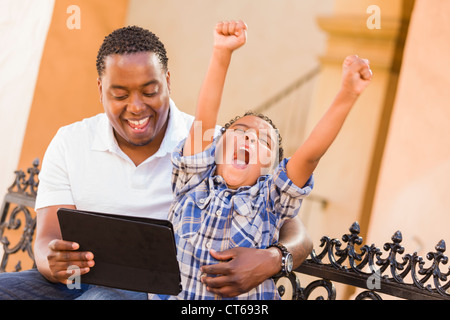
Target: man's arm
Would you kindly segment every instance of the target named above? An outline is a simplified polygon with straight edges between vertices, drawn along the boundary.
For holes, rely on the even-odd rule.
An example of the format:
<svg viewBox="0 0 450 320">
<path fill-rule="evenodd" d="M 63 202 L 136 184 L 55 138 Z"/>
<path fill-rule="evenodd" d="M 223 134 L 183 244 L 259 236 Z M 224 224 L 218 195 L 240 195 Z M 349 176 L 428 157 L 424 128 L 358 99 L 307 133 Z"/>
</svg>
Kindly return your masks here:
<svg viewBox="0 0 450 320">
<path fill-rule="evenodd" d="M 204 81 L 201 87 L 198 99 L 197 108 L 195 115 L 195 119 L 190 131 L 183 150 L 183 155 L 187 156 L 199 153 L 206 149 L 212 140 L 216 124 L 226 77 L 233 51 L 245 44 L 247 26 L 241 21 L 233 21 L 231 22 L 221 22 L 216 25 L 214 33 L 214 44 L 211 58 Z M 209 133 L 210 137 L 204 137 Z"/>
<path fill-rule="evenodd" d="M 221 252 L 211 251 L 211 254 L 215 259 L 223 261 L 222 263 L 200 267 L 202 271 L 209 276 L 202 277 L 202 281 L 206 286 L 209 291 L 225 297 L 232 297 L 249 291 L 267 279 L 277 274 L 281 269 L 281 254 L 280 250 L 276 248 L 261 249 L 251 248 L 238 247 Z M 312 250 L 312 243 L 299 216 L 285 221 L 280 231 L 279 242 L 283 244 L 291 253 L 294 259 L 294 268 L 298 266 L 305 260 Z"/>
<path fill-rule="evenodd" d="M 75 206 L 51 206 L 37 210 L 37 216 L 36 237 L 34 247 L 34 251 L 36 264 L 39 271 L 46 279 L 52 282 L 66 284 L 67 280 L 72 274 L 67 272 L 68 267 L 72 265 L 77 265 L 80 269 L 80 275 L 87 273 L 94 264 L 93 258 L 93 254 L 89 252 L 82 252 L 76 251 L 79 247 L 78 243 L 67 241 L 63 241 L 61 235 L 59 224 L 57 217 L 57 209 L 61 207 L 75 209 Z"/>
<path fill-rule="evenodd" d="M 301 265 L 312 251 L 313 247 L 313 244 L 301 219 L 299 215 L 291 219 L 286 220 L 280 230 L 279 243 L 283 244 L 293 256 L 293 269 L 294 269 Z M 277 262 L 280 267 L 275 274 L 279 272 L 281 268 L 281 254 L 279 249 L 273 248 L 268 249 L 275 249 L 278 251 L 279 257 Z"/>
</svg>

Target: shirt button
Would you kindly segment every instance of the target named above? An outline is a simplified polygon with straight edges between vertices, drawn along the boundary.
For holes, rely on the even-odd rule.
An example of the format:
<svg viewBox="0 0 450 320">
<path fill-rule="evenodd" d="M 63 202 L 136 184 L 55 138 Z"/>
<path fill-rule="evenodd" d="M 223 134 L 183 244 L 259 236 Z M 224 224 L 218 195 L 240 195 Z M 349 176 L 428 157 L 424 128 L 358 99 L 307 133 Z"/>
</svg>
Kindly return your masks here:
<svg viewBox="0 0 450 320">
<path fill-rule="evenodd" d="M 228 192 L 224 192 L 224 196 L 227 197 L 228 197 L 229 193 Z"/>
<path fill-rule="evenodd" d="M 209 249 L 211 248 L 211 242 L 207 242 L 205 245 L 206 248 Z"/>
<path fill-rule="evenodd" d="M 203 198 L 198 200 L 200 201 L 199 202 L 203 204 L 205 201 L 205 199 Z"/>
<path fill-rule="evenodd" d="M 222 212 L 221 210 L 217 210 L 216 213 L 217 216 L 221 216 Z"/>
</svg>

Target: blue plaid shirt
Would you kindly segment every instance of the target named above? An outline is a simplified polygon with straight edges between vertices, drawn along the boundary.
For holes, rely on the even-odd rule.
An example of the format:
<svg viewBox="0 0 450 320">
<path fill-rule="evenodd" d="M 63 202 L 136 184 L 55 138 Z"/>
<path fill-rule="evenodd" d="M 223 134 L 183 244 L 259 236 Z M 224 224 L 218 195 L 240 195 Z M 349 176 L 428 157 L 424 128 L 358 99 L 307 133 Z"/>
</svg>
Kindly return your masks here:
<svg viewBox="0 0 450 320">
<path fill-rule="evenodd" d="M 206 290 L 206 286 L 200 281 L 202 275 L 200 266 L 219 263 L 209 253 L 210 249 L 221 251 L 236 247 L 266 248 L 278 240 L 278 231 L 284 219 L 296 216 L 303 200 L 311 191 L 314 183 L 312 176 L 303 188 L 298 187 L 287 177 L 286 170 L 287 159 L 283 160 L 272 175 L 260 176 L 254 186 L 243 186 L 236 190 L 229 189 L 221 176 L 215 174 L 215 143 L 203 152 L 195 155 L 186 157 L 182 156 L 184 141 L 175 150 L 172 155 L 173 168 L 172 185 L 174 200 L 169 213 L 169 218 L 174 226 L 175 239 L 177 244 L 177 255 L 181 274 L 183 290 L 176 298 L 183 299 L 221 299 L 221 297 Z M 278 291 L 272 279 L 268 279 L 247 293 L 238 296 L 237 299 L 279 299 Z M 158 296 L 163 299 L 168 297 Z"/>
</svg>

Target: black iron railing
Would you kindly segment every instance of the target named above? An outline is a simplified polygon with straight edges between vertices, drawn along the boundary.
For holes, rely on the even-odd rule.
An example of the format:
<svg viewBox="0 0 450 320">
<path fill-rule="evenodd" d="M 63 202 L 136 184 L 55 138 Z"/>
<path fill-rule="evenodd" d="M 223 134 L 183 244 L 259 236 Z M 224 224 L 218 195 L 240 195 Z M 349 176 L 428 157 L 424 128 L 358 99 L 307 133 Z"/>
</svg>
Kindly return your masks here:
<svg viewBox="0 0 450 320">
<path fill-rule="evenodd" d="M 450 273 L 449 268 L 444 267 L 448 261 L 448 257 L 444 255 L 446 249 L 445 240 L 440 240 L 435 247 L 435 251 L 428 253 L 425 260 L 415 252 L 411 254 L 404 254 L 404 248 L 401 244 L 402 240 L 402 235 L 400 231 L 395 232 L 390 241 L 384 244 L 383 250 L 374 245 L 363 245 L 363 239 L 359 236 L 360 230 L 359 224 L 355 221 L 349 229 L 350 233 L 342 236 L 342 242 L 336 238 L 322 237 L 320 246 L 322 250 L 318 253 L 314 249 L 310 256 L 295 272 L 313 276 L 321 279 L 312 282 L 306 287 L 302 286 L 296 274 L 292 273 L 288 278 L 292 287 L 292 299 L 307 300 L 315 290 L 319 288 L 326 289 L 327 297 L 320 296 L 319 299 L 336 299 L 336 291 L 333 281 L 364 289 L 354 299 L 382 299 L 379 293 L 386 294 L 397 298 L 422 300 L 427 299 L 450 299 L 448 291 L 450 284 L 448 277 Z M 286 288 L 281 284 L 279 293 L 284 293 Z"/>
</svg>

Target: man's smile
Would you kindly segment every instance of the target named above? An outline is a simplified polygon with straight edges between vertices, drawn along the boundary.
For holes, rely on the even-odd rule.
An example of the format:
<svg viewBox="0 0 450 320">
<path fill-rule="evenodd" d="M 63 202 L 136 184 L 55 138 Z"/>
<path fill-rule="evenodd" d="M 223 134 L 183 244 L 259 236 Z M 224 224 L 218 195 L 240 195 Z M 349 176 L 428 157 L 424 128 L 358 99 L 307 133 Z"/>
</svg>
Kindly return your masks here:
<svg viewBox="0 0 450 320">
<path fill-rule="evenodd" d="M 147 127 L 150 121 L 150 116 L 148 116 L 146 117 L 138 120 L 126 119 L 126 120 L 129 126 L 135 131 L 140 132 L 144 131 Z"/>
</svg>

